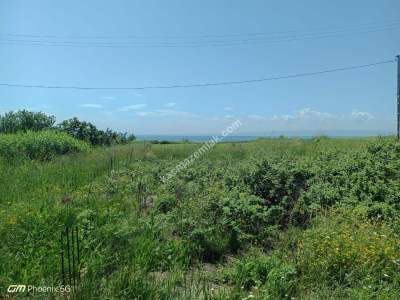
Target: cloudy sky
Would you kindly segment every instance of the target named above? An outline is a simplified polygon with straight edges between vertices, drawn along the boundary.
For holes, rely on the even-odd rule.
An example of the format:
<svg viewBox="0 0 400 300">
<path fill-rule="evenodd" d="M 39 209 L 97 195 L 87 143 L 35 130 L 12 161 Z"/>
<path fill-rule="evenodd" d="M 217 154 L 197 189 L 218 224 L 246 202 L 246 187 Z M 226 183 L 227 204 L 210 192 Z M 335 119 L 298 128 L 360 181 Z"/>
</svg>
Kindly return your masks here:
<svg viewBox="0 0 400 300">
<path fill-rule="evenodd" d="M 393 59 L 400 51 L 400 2 L 396 0 L 372 1 L 316 1 L 234 1 L 230 0 L 178 1 L 34 1 L 4 0 L 0 3 L 0 84 L 97 87 L 134 87 L 194 84 L 198 83 L 248 80 L 332 69 Z M 0 86 L 0 112 L 22 109 L 38 110 L 53 114 L 60 120 L 74 116 L 91 121 L 100 127 L 143 134 L 216 134 L 237 118 L 243 123 L 237 134 L 259 134 L 275 131 L 311 130 L 318 132 L 337 130 L 351 131 L 366 130 L 382 133 L 395 132 L 395 116 L 396 70 L 394 62 L 369 68 L 289 79 L 245 84 L 186 88 L 127 90 L 94 90 L 48 89 Z"/>
</svg>

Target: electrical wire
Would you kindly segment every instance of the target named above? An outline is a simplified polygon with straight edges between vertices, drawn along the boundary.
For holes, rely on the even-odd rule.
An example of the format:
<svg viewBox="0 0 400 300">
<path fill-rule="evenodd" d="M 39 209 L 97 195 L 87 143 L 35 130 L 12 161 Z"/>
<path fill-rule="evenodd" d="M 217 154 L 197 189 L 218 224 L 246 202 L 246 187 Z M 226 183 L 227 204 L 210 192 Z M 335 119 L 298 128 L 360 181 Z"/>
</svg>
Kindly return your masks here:
<svg viewBox="0 0 400 300">
<path fill-rule="evenodd" d="M 106 35 L 52 35 L 28 34 L 24 34 L 8 33 L 0 34 L 0 36 L 21 37 L 39 38 L 60 39 L 190 39 L 213 38 L 239 37 L 248 36 L 263 36 L 278 35 L 292 33 L 299 33 L 303 32 L 297 29 L 293 30 L 294 29 L 290 30 L 273 32 L 257 32 L 245 33 L 223 34 L 194 35 L 190 35 L 172 36 L 169 35 L 165 36 L 149 35 L 145 36 L 135 35 L 122 35 L 118 36 Z M 384 23 L 376 22 L 361 23 L 349 26 L 343 26 L 332 30 L 336 30 L 358 29 L 358 27 L 362 27 L 377 26 L 387 26 L 399 24 L 400 20 L 392 20 Z M 310 32 L 331 31 L 333 27 L 320 27 L 311 29 L 310 28 Z"/>
<path fill-rule="evenodd" d="M 278 36 L 262 37 L 248 35 L 226 39 L 227 35 L 222 38 L 211 40 L 206 40 L 198 39 L 190 41 L 129 41 L 97 41 L 55 40 L 52 38 L 59 38 L 61 36 L 50 36 L 51 38 L 43 39 L 46 36 L 34 35 L 30 35 L 30 37 L 37 37 L 34 39 L 23 39 L 14 37 L 4 38 L 0 38 L 0 44 L 7 45 L 37 46 L 68 47 L 78 47 L 117 48 L 140 48 L 144 47 L 148 48 L 169 47 L 213 47 L 242 45 L 259 44 L 271 44 L 303 40 L 310 40 L 327 38 L 341 36 L 355 35 L 384 31 L 400 29 L 400 22 L 394 22 L 382 26 L 374 27 L 346 29 L 339 29 L 327 31 Z M 76 36 L 71 39 L 79 37 Z M 19 38 L 21 35 L 17 35 Z M 13 36 L 9 34 L 8 36 Z"/>
<path fill-rule="evenodd" d="M 255 79 L 236 81 L 230 81 L 212 82 L 188 84 L 160 85 L 136 87 L 98 87 L 76 86 L 66 86 L 44 85 L 26 84 L 4 83 L 0 83 L 0 86 L 10 87 L 25 88 L 55 89 L 78 90 L 134 90 L 157 89 L 191 88 L 198 87 L 223 86 L 228 85 L 236 85 L 254 83 L 278 80 L 312 76 L 329 73 L 345 71 L 366 68 L 384 64 L 392 63 L 397 60 L 386 60 L 367 64 L 342 67 L 336 68 L 313 72 L 309 72 L 293 74 L 278 76 Z"/>
</svg>

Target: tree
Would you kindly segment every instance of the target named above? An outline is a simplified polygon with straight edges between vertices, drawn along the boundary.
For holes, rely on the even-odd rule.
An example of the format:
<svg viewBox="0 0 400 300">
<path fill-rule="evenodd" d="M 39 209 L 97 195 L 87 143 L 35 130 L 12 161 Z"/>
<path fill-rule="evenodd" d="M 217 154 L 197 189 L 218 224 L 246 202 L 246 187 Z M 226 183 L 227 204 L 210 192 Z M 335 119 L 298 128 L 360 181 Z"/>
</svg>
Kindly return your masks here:
<svg viewBox="0 0 400 300">
<path fill-rule="evenodd" d="M 14 133 L 22 131 L 23 132 L 30 130 L 31 131 L 39 131 L 52 128 L 56 120 L 54 116 L 49 116 L 42 112 L 32 112 L 25 110 L 21 110 L 13 113 L 13 111 L 0 115 L 0 133 Z"/>
<path fill-rule="evenodd" d="M 11 111 L 0 116 L 0 133 L 12 133 L 30 131 L 38 131 L 50 129 L 55 129 L 64 132 L 77 139 L 85 141 L 93 145 L 100 145 L 125 144 L 136 139 L 136 137 L 132 134 L 116 132 L 108 128 L 105 131 L 97 129 L 96 126 L 89 122 L 81 121 L 76 117 L 66 120 L 54 127 L 55 117 L 41 112 L 32 112 L 25 110 L 21 110 L 16 112 Z"/>
<path fill-rule="evenodd" d="M 96 126 L 89 122 L 81 121 L 75 117 L 71 119 L 65 120 L 57 126 L 58 129 L 65 132 L 78 139 L 83 140 L 93 145 L 106 145 L 108 146 L 114 144 L 125 144 L 135 139 L 135 135 L 127 135 L 127 133 L 121 133 L 115 132 L 108 128 L 105 131 L 97 129 Z"/>
</svg>

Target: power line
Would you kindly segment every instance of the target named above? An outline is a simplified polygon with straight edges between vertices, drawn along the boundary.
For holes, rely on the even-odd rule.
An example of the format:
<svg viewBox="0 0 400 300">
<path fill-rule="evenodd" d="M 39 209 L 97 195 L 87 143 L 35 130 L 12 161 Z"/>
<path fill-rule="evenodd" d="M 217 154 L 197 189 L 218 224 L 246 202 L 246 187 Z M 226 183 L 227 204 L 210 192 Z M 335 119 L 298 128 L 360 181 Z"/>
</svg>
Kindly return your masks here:
<svg viewBox="0 0 400 300">
<path fill-rule="evenodd" d="M 32 40 L 10 39 L 0 39 L 0 43 L 4 45 L 38 46 L 65 47 L 71 47 L 86 48 L 90 47 L 97 48 L 170 48 L 213 47 L 245 45 L 264 44 L 273 44 L 287 42 L 306 40 L 313 40 L 336 37 L 358 35 L 400 29 L 399 25 L 386 28 L 383 28 L 353 32 L 334 32 L 302 35 L 282 37 L 271 39 L 262 39 L 252 38 L 232 40 L 208 41 L 169 42 L 151 42 L 153 43 L 123 42 L 114 43 L 106 42 L 83 42 L 61 41 Z"/>
<path fill-rule="evenodd" d="M 211 82 L 205 83 L 183 84 L 166 85 L 134 87 L 95 87 L 73 86 L 62 86 L 44 85 L 24 84 L 4 83 L 0 83 L 0 86 L 24 88 L 56 89 L 83 90 L 134 90 L 157 89 L 191 88 L 198 87 L 218 86 L 246 84 L 253 83 L 277 80 L 305 77 L 313 76 L 323 74 L 343 71 L 366 68 L 384 64 L 392 63 L 396 61 L 392 59 L 378 62 L 361 65 L 357 65 L 324 70 L 320 71 L 300 73 L 294 74 L 263 78 L 238 81 L 231 81 Z"/>
<path fill-rule="evenodd" d="M 105 41 L 90 41 L 62 40 L 30 39 L 30 40 L 18 38 L 0 38 L 0 44 L 7 45 L 36 46 L 69 47 L 75 47 L 118 48 L 153 48 L 164 47 L 168 48 L 173 47 L 212 47 L 229 46 L 255 44 L 270 44 L 295 41 L 304 40 L 310 40 L 333 37 L 376 32 L 400 29 L 400 23 L 397 22 L 383 26 L 368 28 L 347 29 L 310 33 L 281 36 L 272 36 L 269 38 L 264 37 L 250 36 L 231 39 L 204 40 L 182 41 L 119 41 L 115 42 Z"/>
<path fill-rule="evenodd" d="M 305 40 L 313 40 L 344 36 L 348 36 L 377 32 L 400 29 L 398 25 L 397 27 L 383 28 L 365 31 L 351 32 L 332 32 L 325 34 L 318 34 L 284 37 L 276 39 L 246 39 L 223 41 L 197 41 L 178 43 L 163 42 L 155 43 L 134 43 L 130 42 L 126 43 L 90 42 L 53 41 L 35 40 L 0 39 L 0 44 L 9 45 L 36 46 L 67 47 L 71 47 L 86 48 L 90 47 L 99 48 L 174 48 L 181 47 L 179 48 L 206 47 L 214 47 L 229 46 L 263 44 L 272 44 Z"/>
<path fill-rule="evenodd" d="M 176 36 L 166 35 L 162 36 L 152 35 L 121 35 L 117 36 L 113 35 L 52 35 L 34 34 L 12 33 L 8 33 L 0 34 L 0 36 L 21 37 L 38 38 L 61 39 L 190 39 L 213 38 L 239 37 L 248 36 L 254 36 L 277 35 L 291 33 L 301 33 L 301 30 L 295 29 L 290 30 L 271 32 L 261 32 L 239 33 L 224 34 L 190 35 L 184 35 Z M 332 29 L 332 27 L 325 27 L 313 28 L 309 31 L 322 31 L 354 29 L 358 29 L 358 27 L 381 26 L 386 26 L 398 24 L 400 21 L 396 19 L 382 23 L 380 22 L 370 22 L 364 23 L 354 24 L 350 26 L 343 26 Z"/>
</svg>

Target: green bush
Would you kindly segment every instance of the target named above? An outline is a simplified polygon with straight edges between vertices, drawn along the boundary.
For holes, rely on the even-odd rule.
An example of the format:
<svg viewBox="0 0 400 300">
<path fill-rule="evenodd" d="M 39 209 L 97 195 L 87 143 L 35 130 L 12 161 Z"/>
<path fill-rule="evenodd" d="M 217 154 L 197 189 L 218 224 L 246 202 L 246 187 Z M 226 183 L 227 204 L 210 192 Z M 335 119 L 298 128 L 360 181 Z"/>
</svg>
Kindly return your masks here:
<svg viewBox="0 0 400 300">
<path fill-rule="evenodd" d="M 69 136 L 68 134 L 55 131 L 48 131 L 34 132 L 28 131 L 28 132 L 12 134 L 0 134 L 0 156 L 2 156 L 6 159 L 25 158 L 43 160 L 51 159 L 55 155 L 75 153 L 89 151 L 89 146 L 85 143 L 77 140 Z"/>
<path fill-rule="evenodd" d="M 400 188 L 400 144 L 389 140 L 382 139 L 359 151 L 345 153 L 334 149 L 318 153 L 313 157 L 304 155 L 298 158 L 292 155 L 288 157 L 284 154 L 260 159 L 246 166 L 241 181 L 233 177 L 227 179 L 228 185 L 236 189 L 243 185 L 247 187 L 250 193 L 260 197 L 265 209 L 275 209 L 271 222 L 284 228 L 290 225 L 307 226 L 312 218 L 320 211 L 335 206 L 342 206 L 353 207 L 362 202 L 371 206 L 371 218 L 374 214 L 382 217 L 399 208 Z M 317 144 L 325 143 L 322 138 Z"/>
<path fill-rule="evenodd" d="M 243 247 L 247 244 L 256 243 L 267 248 L 271 247 L 271 240 L 276 236 L 275 231 L 276 227 L 275 224 L 278 223 L 284 211 L 277 206 L 267 206 L 264 200 L 256 196 L 243 193 L 238 194 L 230 192 L 221 200 L 220 204 L 222 213 L 219 219 L 225 227 L 225 231 L 231 233 L 231 242 L 236 243 L 235 238 L 239 246 Z M 230 249 L 235 250 L 235 249 L 232 244 Z"/>
<path fill-rule="evenodd" d="M 301 214 L 295 214 L 297 207 L 298 200 L 309 187 L 308 181 L 315 176 L 312 168 L 305 162 L 301 160 L 294 161 L 286 158 L 285 160 L 279 159 L 269 159 L 263 160 L 255 165 L 244 177 L 244 182 L 250 189 L 252 193 L 263 199 L 264 206 L 270 210 L 270 223 L 284 227 L 294 222 L 302 225 L 307 222 L 306 218 Z"/>
<path fill-rule="evenodd" d="M 71 136 L 75 138 L 89 143 L 92 145 L 100 145 L 125 144 L 134 140 L 137 138 L 132 134 L 116 132 L 109 129 L 104 131 L 97 128 L 92 123 L 78 120 L 76 117 L 66 120 L 65 120 L 56 126 L 54 126 L 56 120 L 55 116 L 47 115 L 42 112 L 33 112 L 25 110 L 21 110 L 16 112 L 11 111 L 0 116 L 0 133 L 14 133 L 32 131 L 40 131 L 52 129 L 57 129 L 60 131 L 68 133 Z"/>
<path fill-rule="evenodd" d="M 55 116 L 49 116 L 42 112 L 32 112 L 25 110 L 21 110 L 16 112 L 11 111 L 6 113 L 2 116 L 0 114 L 0 133 L 12 133 L 30 131 L 39 131 L 49 129 L 54 125 L 55 121 Z"/>
<path fill-rule="evenodd" d="M 89 122 L 81 121 L 75 117 L 64 121 L 57 125 L 58 130 L 65 132 L 77 139 L 85 141 L 93 145 L 106 145 L 108 146 L 114 144 L 125 144 L 136 139 L 133 134 L 127 136 L 127 133 L 123 133 L 115 132 L 109 129 L 105 131 L 99 130 L 96 126 Z"/>
</svg>

